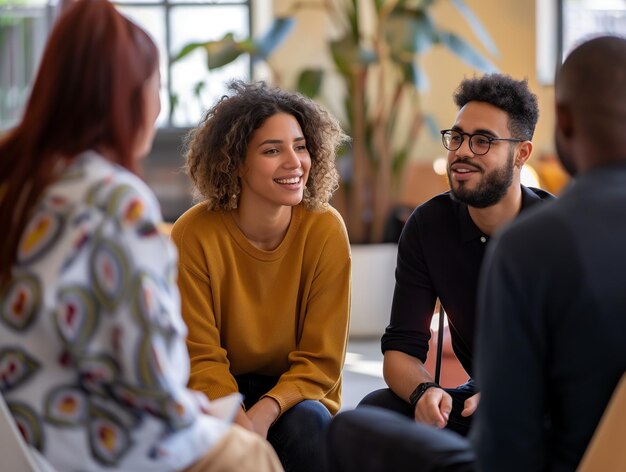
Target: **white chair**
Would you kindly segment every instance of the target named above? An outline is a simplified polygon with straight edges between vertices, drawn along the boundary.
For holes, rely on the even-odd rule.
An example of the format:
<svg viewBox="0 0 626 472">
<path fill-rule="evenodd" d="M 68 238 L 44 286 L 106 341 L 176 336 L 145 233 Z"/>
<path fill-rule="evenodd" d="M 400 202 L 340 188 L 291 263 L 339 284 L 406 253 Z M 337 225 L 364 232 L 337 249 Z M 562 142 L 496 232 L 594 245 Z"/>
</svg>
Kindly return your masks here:
<svg viewBox="0 0 626 472">
<path fill-rule="evenodd" d="M 33 448 L 26 443 L 16 426 L 12 416 L 2 395 L 0 395 L 0 447 L 1 469 L 13 472 L 56 472 L 38 451 Z"/>
</svg>

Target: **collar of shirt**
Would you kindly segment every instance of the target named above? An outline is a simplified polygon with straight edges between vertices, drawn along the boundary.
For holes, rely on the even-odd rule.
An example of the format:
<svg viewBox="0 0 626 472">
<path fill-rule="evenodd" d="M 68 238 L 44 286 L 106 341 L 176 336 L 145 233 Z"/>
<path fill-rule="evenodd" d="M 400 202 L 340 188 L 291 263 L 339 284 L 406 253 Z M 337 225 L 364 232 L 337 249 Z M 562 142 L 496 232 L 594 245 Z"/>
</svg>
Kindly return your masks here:
<svg viewBox="0 0 626 472">
<path fill-rule="evenodd" d="M 459 203 L 459 224 L 461 235 L 461 239 L 464 244 L 470 241 L 481 238 L 486 238 L 480 241 L 484 243 L 489 240 L 489 236 L 485 235 L 474 223 L 470 216 L 467 205 L 463 203 Z M 522 194 L 522 204 L 520 212 L 522 212 L 531 207 L 538 202 L 546 198 L 551 198 L 551 196 L 547 197 L 544 195 L 551 195 L 546 192 L 539 189 L 527 188 L 529 187 L 521 186 Z"/>
</svg>

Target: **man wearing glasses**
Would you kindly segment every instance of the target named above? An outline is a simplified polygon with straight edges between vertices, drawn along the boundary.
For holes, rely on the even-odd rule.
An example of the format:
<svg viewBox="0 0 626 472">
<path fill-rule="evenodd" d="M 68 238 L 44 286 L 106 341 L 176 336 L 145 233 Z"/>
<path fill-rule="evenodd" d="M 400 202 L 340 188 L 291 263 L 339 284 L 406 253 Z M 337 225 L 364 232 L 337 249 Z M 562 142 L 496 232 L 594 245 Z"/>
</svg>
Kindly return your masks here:
<svg viewBox="0 0 626 472">
<path fill-rule="evenodd" d="M 542 201 L 553 198 L 549 193 L 520 185 L 520 171 L 532 152 L 532 138 L 538 115 L 537 100 L 524 81 L 517 81 L 506 75 L 492 74 L 462 81 L 453 97 L 459 110 L 453 127 L 441 131 L 443 145 L 447 150 L 448 165 L 447 169 L 450 191 L 437 196 L 417 208 L 408 220 L 399 241 L 395 288 L 390 323 L 382 338 L 385 380 L 389 387 L 369 394 L 360 404 L 381 407 L 392 410 L 426 424 L 449 429 L 466 436 L 479 398 L 472 380 L 456 388 L 441 388 L 424 366 L 430 337 L 430 327 L 436 301 L 440 300 L 448 316 L 453 350 L 470 378 L 472 373 L 473 346 L 477 284 L 485 249 L 493 233 L 520 213 Z"/>
</svg>

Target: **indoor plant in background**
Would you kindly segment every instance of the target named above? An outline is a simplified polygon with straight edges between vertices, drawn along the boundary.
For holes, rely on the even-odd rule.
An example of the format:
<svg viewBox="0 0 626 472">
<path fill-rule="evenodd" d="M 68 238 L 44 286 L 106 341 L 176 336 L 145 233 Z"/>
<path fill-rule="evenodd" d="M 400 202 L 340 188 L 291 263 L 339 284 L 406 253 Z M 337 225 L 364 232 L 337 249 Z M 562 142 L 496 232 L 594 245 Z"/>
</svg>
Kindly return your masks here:
<svg viewBox="0 0 626 472">
<path fill-rule="evenodd" d="M 341 79 L 343 90 L 336 92 L 344 96 L 325 105 L 336 115 L 344 118 L 344 127 L 353 139 L 351 147 L 342 158 L 342 187 L 339 194 L 343 201 L 338 207 L 344 215 L 352 243 L 368 243 L 381 241 L 397 184 L 397 177 L 414 148 L 418 131 L 425 124 L 437 138 L 437 126 L 420 105 L 420 94 L 427 89 L 427 77 L 419 65 L 419 56 L 432 47 L 446 47 L 457 57 L 482 72 L 495 71 L 495 66 L 464 39 L 433 20 L 432 8 L 438 3 L 449 2 L 463 15 L 472 31 L 490 54 L 497 55 L 495 45 L 480 22 L 463 0 L 314 0 L 293 2 L 287 15 L 274 20 L 268 32 L 257 38 L 235 39 L 231 33 L 219 40 L 187 44 L 174 60 L 181 60 L 198 47 L 206 51 L 208 68 L 219 68 L 233 61 L 242 54 L 249 54 L 253 62 L 261 59 L 269 65 L 276 85 L 295 89 L 317 99 L 330 74 Z M 323 8 L 334 25 L 335 34 L 320 38 L 331 55 L 333 67 L 302 70 L 295 85 L 281 83 L 279 65 L 271 63 L 271 54 L 288 36 L 300 11 L 313 8 Z M 338 110 L 332 103 L 341 103 L 343 108 Z"/>
<path fill-rule="evenodd" d="M 462 0 L 313 0 L 292 2 L 288 15 L 276 19 L 266 33 L 258 37 L 237 40 L 230 34 L 220 40 L 190 44 L 181 50 L 176 59 L 183 60 L 190 52 L 200 48 L 206 51 L 208 68 L 217 68 L 227 64 L 243 54 L 249 54 L 252 62 L 262 61 L 270 67 L 272 81 L 279 86 L 295 89 L 321 101 L 321 95 L 334 97 L 325 106 L 343 120 L 344 129 L 353 137 L 351 147 L 340 157 L 341 187 L 333 203 L 343 214 L 352 244 L 352 313 L 350 327 L 351 337 L 379 337 L 388 321 L 393 291 L 396 250 L 395 245 L 360 244 L 382 242 L 385 222 L 389 214 L 400 175 L 416 144 L 418 130 L 425 124 L 435 138 L 439 139 L 438 128 L 434 121 L 421 107 L 420 96 L 427 88 L 427 79 L 419 64 L 420 55 L 432 47 L 446 47 L 457 57 L 482 72 L 494 71 L 495 67 L 463 38 L 434 21 L 432 11 L 435 4 L 449 2 L 461 13 L 474 33 L 490 54 L 497 54 L 494 44 L 477 18 Z M 319 49 L 326 49 L 331 57 L 330 67 L 300 70 L 295 84 L 283 84 L 279 62 L 271 54 L 284 41 L 295 26 L 295 17 L 310 8 L 323 9 L 335 28 L 326 38 L 322 35 L 310 39 L 322 41 Z"/>
</svg>

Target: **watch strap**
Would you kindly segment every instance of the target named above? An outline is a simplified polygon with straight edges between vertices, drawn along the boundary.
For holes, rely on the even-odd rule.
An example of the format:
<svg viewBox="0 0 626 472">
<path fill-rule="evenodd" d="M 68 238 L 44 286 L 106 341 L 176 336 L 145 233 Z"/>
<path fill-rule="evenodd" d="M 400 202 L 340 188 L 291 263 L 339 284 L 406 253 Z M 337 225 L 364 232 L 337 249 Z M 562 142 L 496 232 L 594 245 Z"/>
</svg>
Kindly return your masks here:
<svg viewBox="0 0 626 472">
<path fill-rule="evenodd" d="M 437 388 L 441 388 L 439 384 L 435 382 L 423 382 L 418 385 L 409 397 L 409 403 L 414 407 L 416 406 L 419 400 L 428 389 L 433 387 Z"/>
</svg>

